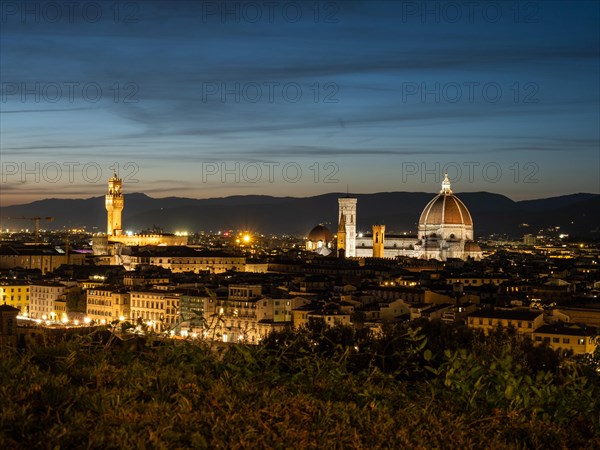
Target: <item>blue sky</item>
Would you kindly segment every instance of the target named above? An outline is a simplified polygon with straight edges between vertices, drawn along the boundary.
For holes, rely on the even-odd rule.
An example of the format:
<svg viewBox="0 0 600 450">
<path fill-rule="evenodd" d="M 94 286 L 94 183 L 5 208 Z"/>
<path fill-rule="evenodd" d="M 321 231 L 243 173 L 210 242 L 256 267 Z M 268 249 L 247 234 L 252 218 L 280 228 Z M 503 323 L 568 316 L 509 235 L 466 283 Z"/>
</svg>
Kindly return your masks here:
<svg viewBox="0 0 600 450">
<path fill-rule="evenodd" d="M 128 192 L 143 192 L 156 197 L 176 195 L 201 198 L 245 194 L 305 196 L 333 192 L 419 191 L 436 192 L 447 168 L 455 192 L 488 191 L 503 194 L 517 200 L 600 190 L 599 80 L 600 62 L 599 3 L 595 1 L 469 2 L 422 1 L 256 2 L 176 1 L 61 2 L 3 0 L 0 19 L 0 136 L 2 171 L 0 204 L 9 205 L 48 197 L 79 198 L 104 194 L 106 180 L 117 167 Z"/>
</svg>

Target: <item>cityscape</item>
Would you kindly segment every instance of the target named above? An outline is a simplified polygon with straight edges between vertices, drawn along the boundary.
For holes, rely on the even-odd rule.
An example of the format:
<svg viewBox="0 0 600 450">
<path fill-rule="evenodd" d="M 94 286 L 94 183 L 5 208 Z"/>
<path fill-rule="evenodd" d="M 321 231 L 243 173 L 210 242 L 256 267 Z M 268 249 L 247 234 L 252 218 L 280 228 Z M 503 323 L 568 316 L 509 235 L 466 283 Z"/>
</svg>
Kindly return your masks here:
<svg viewBox="0 0 600 450">
<path fill-rule="evenodd" d="M 0 136 L 0 342 L 2 378 L 0 442 L 18 448 L 599 448 L 600 440 L 600 73 L 600 8 L 597 2 L 450 2 L 444 1 L 252 2 L 240 1 L 58 2 L 2 1 Z M 47 55 L 38 40 L 49 42 Z"/>
<path fill-rule="evenodd" d="M 384 324 L 425 318 L 485 329 L 498 325 L 518 325 L 519 331 L 556 349 L 571 349 L 575 354 L 592 353 L 600 319 L 599 240 L 573 239 L 554 228 L 523 234 L 521 238 L 489 237 L 480 243 L 474 240 L 475 223 L 467 206 L 456 196 L 446 175 L 439 191 L 416 215 L 419 228 L 412 233 L 386 233 L 386 224 L 373 224 L 370 232 L 357 232 L 361 206 L 349 193 L 338 199 L 338 222 L 333 231 L 318 223 L 304 236 L 265 235 L 243 230 L 191 233 L 185 230 L 169 234 L 158 228 L 138 233 L 126 232 L 122 217 L 125 193 L 122 179 L 115 174 L 107 182 L 105 198 L 106 232 L 90 233 L 82 229 L 48 230 L 40 225 L 46 217 L 18 218 L 18 222 L 32 221 L 35 229 L 3 230 L 0 264 L 3 274 L 1 297 L 4 304 L 13 308 L 21 332 L 11 335 L 15 345 L 33 339 L 47 327 L 64 329 L 102 325 L 139 334 L 149 331 L 171 338 L 193 338 L 257 344 L 273 332 L 304 327 L 316 319 L 330 326 L 355 324 L 378 334 Z M 525 313 L 536 315 L 535 327 L 518 319 Z M 534 334 L 549 327 L 553 329 L 552 336 Z M 579 334 L 580 340 L 565 337 Z"/>
</svg>

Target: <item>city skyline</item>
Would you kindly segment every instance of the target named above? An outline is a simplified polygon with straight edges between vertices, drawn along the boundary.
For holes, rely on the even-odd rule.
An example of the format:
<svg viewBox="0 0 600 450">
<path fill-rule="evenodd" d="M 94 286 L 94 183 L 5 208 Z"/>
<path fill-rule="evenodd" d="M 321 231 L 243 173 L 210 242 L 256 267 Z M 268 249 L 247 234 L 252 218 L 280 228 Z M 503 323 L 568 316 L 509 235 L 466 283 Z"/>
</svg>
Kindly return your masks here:
<svg viewBox="0 0 600 450">
<path fill-rule="evenodd" d="M 153 197 L 205 198 L 249 194 L 302 197 L 338 192 L 369 193 L 391 191 L 433 192 L 447 171 L 458 192 L 489 191 L 517 200 L 541 198 L 581 192 L 600 193 L 599 116 L 600 39 L 598 34 L 599 4 L 594 2 L 282 2 L 118 2 L 114 4 L 55 2 L 9 2 L 2 2 L 0 41 L 1 68 L 0 143 L 2 170 L 0 205 L 5 206 L 49 198 L 85 198 L 103 195 L 106 180 L 117 170 L 131 192 L 143 192 Z"/>
</svg>

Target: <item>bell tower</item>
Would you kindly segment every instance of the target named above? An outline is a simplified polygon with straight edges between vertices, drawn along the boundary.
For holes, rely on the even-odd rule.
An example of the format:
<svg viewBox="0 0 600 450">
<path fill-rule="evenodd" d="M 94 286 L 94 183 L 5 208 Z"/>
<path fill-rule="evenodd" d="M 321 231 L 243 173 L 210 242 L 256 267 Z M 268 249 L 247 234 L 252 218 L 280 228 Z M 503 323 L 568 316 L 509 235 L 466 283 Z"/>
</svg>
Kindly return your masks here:
<svg viewBox="0 0 600 450">
<path fill-rule="evenodd" d="M 345 256 L 346 234 L 346 230 L 345 219 L 344 215 L 342 215 L 339 223 L 337 235 L 337 253 L 338 257 L 343 259 Z"/>
<path fill-rule="evenodd" d="M 385 229 L 385 225 L 376 224 L 372 226 L 373 244 L 373 258 L 384 258 L 384 251 Z"/>
<path fill-rule="evenodd" d="M 115 174 L 108 181 L 108 191 L 105 197 L 105 205 L 107 212 L 107 236 L 120 236 L 122 233 L 122 224 L 121 217 L 124 204 L 122 189 L 122 180 Z"/>
<path fill-rule="evenodd" d="M 357 199 L 355 198 L 345 197 L 338 199 L 339 207 L 339 220 L 338 224 L 341 224 L 343 219 L 345 230 L 345 243 L 344 248 L 346 257 L 356 257 L 356 221 Z"/>
</svg>

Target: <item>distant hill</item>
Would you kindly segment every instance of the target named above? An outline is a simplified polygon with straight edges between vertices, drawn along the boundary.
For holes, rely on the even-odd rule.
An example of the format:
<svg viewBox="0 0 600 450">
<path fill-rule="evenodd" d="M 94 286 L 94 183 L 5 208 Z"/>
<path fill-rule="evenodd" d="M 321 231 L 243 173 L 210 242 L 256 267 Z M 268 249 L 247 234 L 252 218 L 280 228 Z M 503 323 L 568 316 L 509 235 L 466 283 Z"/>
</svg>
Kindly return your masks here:
<svg viewBox="0 0 600 450">
<path fill-rule="evenodd" d="M 190 231 L 236 229 L 246 229 L 264 233 L 276 233 L 305 234 L 318 223 L 325 223 L 334 233 L 337 225 L 338 198 L 346 194 L 334 193 L 304 198 L 258 196 L 254 195 L 204 199 L 195 199 L 175 197 L 151 198 L 143 193 L 126 194 L 123 220 L 124 228 L 137 231 L 157 225 L 168 231 L 185 230 Z M 543 199 L 516 202 L 502 195 L 485 192 L 459 193 L 459 198 L 467 205 L 473 217 L 476 236 L 494 233 L 505 233 L 516 236 L 546 228 L 559 226 L 561 230 L 572 235 L 591 237 L 600 237 L 600 195 L 583 193 Z M 53 229 L 84 226 L 89 230 L 106 230 L 106 213 L 104 207 L 104 196 L 86 199 L 46 199 L 27 204 L 0 208 L 0 227 L 33 227 L 27 221 L 11 219 L 17 217 L 52 216 L 56 221 L 43 223 L 43 227 Z M 430 193 L 398 192 L 384 192 L 373 194 L 358 194 L 357 220 L 359 230 L 368 231 L 373 223 L 385 223 L 389 232 L 416 231 L 419 216 L 426 203 L 434 196 Z"/>
</svg>

